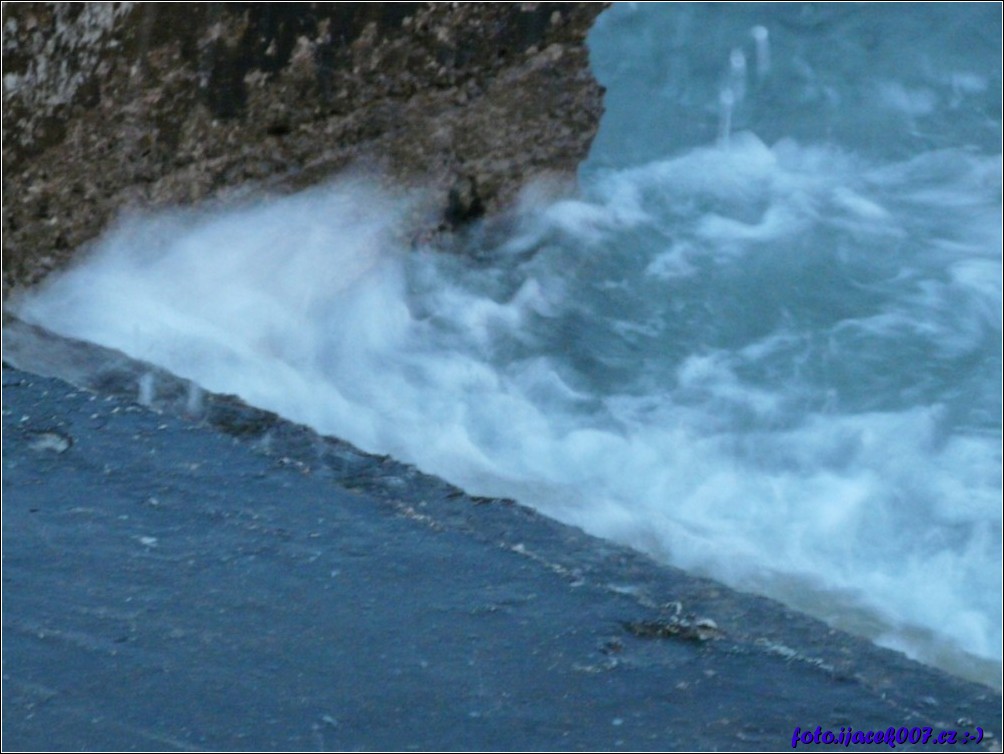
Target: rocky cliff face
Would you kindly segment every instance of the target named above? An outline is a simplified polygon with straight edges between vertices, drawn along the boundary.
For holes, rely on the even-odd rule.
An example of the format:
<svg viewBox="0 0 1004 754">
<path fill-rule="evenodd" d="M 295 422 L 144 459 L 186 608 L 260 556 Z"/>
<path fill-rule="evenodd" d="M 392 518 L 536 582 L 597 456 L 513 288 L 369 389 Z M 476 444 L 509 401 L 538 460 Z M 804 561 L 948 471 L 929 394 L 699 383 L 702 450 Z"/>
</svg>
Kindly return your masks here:
<svg viewBox="0 0 1004 754">
<path fill-rule="evenodd" d="M 587 153 L 602 111 L 602 91 L 590 73 L 584 37 L 603 4 L 579 3 L 466 4 L 446 3 L 305 3 L 95 4 L 16 3 L 4 5 L 3 287 L 34 283 L 97 235 L 121 209 L 196 202 L 264 188 L 287 189 L 312 184 L 351 164 L 364 165 L 398 184 L 429 187 L 435 215 L 423 221 L 439 228 L 451 228 L 506 206 L 527 179 L 546 172 L 570 176 Z"/>
</svg>

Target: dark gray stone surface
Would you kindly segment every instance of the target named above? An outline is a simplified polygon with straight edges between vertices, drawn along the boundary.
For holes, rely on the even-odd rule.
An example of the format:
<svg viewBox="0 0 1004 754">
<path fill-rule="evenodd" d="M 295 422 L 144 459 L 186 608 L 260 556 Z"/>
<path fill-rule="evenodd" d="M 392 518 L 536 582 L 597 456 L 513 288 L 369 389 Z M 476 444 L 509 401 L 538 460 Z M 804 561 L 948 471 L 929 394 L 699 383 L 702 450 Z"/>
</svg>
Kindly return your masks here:
<svg viewBox="0 0 1004 754">
<path fill-rule="evenodd" d="M 794 729 L 924 727 L 986 733 L 971 749 L 999 749 L 1001 697 L 985 687 L 961 681 L 828 627 L 767 599 L 741 594 L 537 515 L 510 501 L 471 498 L 444 482 L 221 396 L 202 395 L 188 383 L 104 349 L 63 340 L 10 319 L 4 327 L 3 416 L 3 749 L 30 749 L 476 749 L 626 749 L 789 750 Z M 87 389 L 15 368 L 12 364 L 70 378 Z"/>
</svg>

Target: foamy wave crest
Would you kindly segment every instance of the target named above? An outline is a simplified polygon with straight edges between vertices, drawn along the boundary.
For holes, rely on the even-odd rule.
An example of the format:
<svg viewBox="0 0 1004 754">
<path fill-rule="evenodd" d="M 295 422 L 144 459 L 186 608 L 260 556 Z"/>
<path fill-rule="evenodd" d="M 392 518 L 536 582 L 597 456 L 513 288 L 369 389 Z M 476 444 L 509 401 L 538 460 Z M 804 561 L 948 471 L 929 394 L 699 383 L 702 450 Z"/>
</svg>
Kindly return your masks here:
<svg viewBox="0 0 1004 754">
<path fill-rule="evenodd" d="M 1000 216 L 987 188 L 999 190 L 1000 159 L 947 150 L 892 164 L 869 163 L 837 149 L 783 141 L 772 147 L 740 133 L 726 147 L 709 147 L 596 178 L 582 197 L 526 212 L 503 242 L 477 251 L 493 265 L 408 247 L 399 231 L 411 205 L 357 180 L 212 213 L 181 211 L 122 222 L 84 262 L 17 305 L 22 317 L 65 334 L 112 346 L 376 452 L 392 454 L 481 494 L 513 496 L 563 520 L 735 585 L 771 594 L 832 621 L 973 677 L 991 680 L 1000 668 Z"/>
</svg>

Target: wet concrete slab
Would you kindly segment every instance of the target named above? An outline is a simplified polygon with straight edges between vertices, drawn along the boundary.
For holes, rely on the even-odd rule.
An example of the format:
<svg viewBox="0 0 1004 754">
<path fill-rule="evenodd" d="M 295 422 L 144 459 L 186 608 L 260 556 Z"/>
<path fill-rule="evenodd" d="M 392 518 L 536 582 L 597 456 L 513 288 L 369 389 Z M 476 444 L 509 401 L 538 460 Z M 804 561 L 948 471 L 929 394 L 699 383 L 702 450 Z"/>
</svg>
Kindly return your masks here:
<svg viewBox="0 0 1004 754">
<path fill-rule="evenodd" d="M 390 458 L 373 456 L 225 396 L 215 396 L 151 366 L 10 320 L 4 324 L 3 423 L 3 749 L 448 750 L 791 750 L 794 731 L 880 731 L 931 727 L 928 744 L 896 744 L 895 749 L 946 749 L 934 743 L 942 730 L 957 731 L 956 748 L 1000 750 L 1001 698 L 994 690 L 935 671 L 760 597 L 742 594 L 545 518 L 509 500 L 476 498 Z M 799 743 L 798 749 L 891 749 L 887 743 L 844 747 Z"/>
</svg>

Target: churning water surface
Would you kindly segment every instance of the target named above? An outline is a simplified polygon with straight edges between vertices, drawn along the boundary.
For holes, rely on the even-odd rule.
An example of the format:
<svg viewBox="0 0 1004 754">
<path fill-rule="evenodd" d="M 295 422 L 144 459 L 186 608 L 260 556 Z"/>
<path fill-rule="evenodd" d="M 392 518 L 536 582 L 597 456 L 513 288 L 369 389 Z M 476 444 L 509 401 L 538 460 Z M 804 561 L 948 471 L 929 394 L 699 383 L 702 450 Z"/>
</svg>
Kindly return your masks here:
<svg viewBox="0 0 1004 754">
<path fill-rule="evenodd" d="M 608 89 L 606 114 L 576 197 L 546 203 L 534 198 L 506 234 L 471 234 L 467 256 L 410 249 L 400 236 L 411 202 L 354 177 L 300 194 L 218 211 L 182 211 L 124 220 L 85 262 L 18 305 L 21 316 L 62 333 L 108 345 L 380 453 L 390 453 L 479 494 L 512 496 L 560 519 L 741 588 L 767 594 L 925 661 L 997 687 L 1001 669 L 1001 13 L 999 4 L 744 5 L 619 5 L 603 13 L 589 39 L 594 69 Z"/>
</svg>

